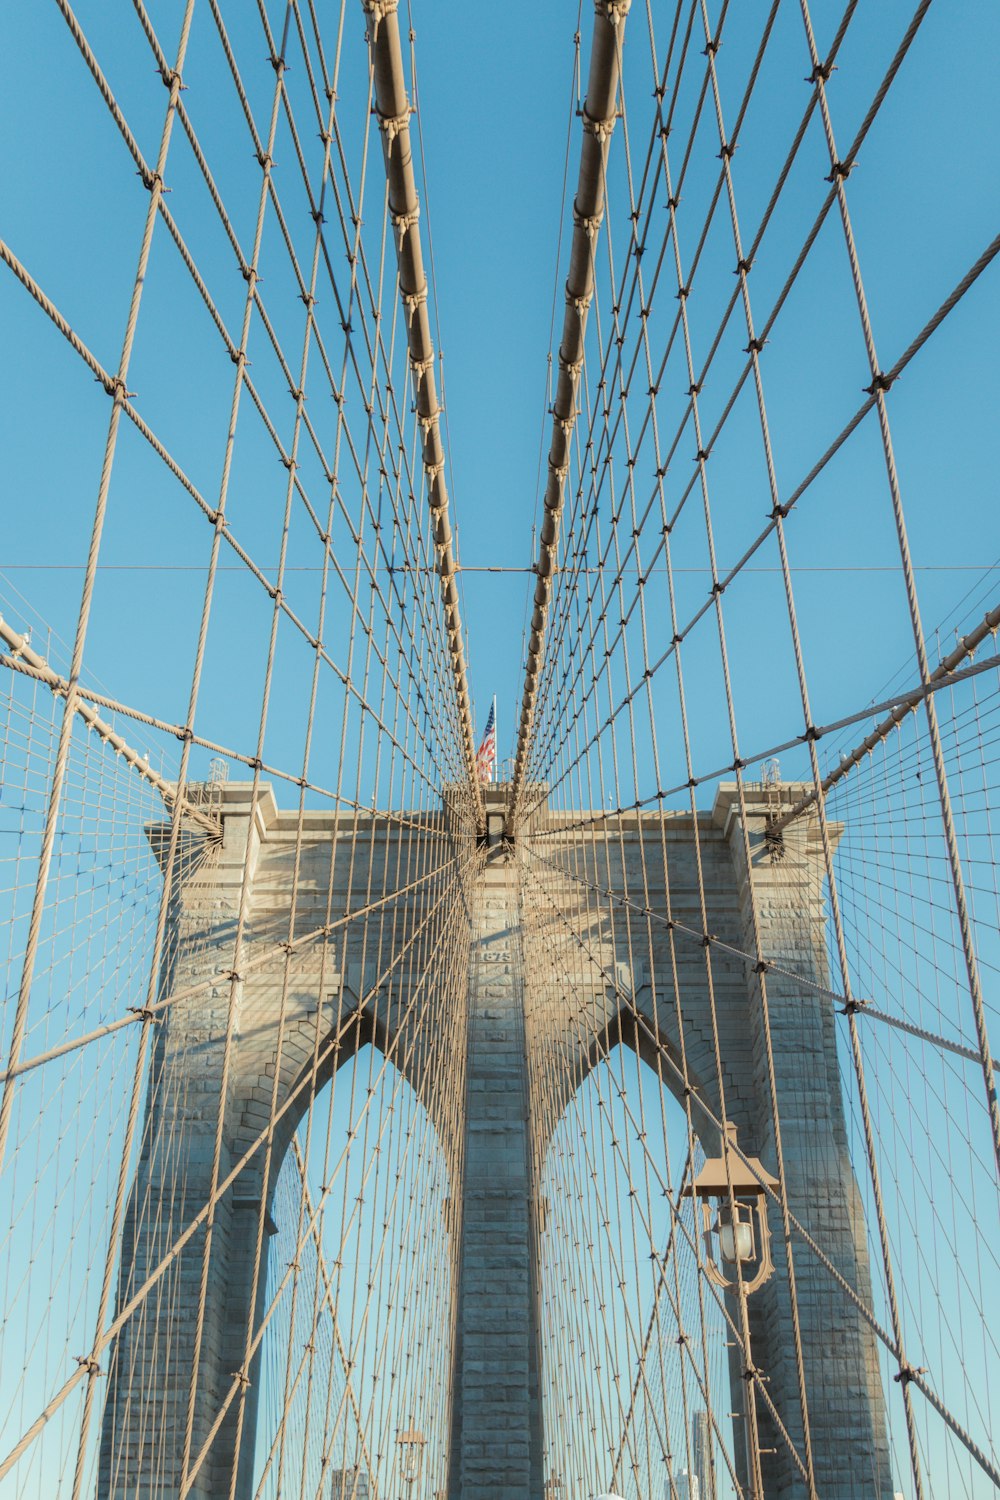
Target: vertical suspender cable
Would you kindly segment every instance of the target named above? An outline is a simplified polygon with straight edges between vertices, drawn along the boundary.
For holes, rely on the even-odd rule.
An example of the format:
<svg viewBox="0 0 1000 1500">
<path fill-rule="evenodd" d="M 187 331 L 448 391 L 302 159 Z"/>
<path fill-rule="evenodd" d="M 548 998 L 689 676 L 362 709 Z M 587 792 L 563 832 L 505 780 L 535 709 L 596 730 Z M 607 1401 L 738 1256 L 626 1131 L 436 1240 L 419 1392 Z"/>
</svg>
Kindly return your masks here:
<svg viewBox="0 0 1000 1500">
<path fill-rule="evenodd" d="M 630 0 L 596 0 L 588 89 L 582 112 L 583 133 L 577 191 L 573 208 L 574 225 L 567 282 L 563 333 L 558 355 L 559 374 L 552 410 L 552 436 L 537 564 L 535 590 L 507 831 L 512 832 L 523 783 L 554 572 L 556 568 L 560 519 L 569 465 L 571 440 L 576 418 L 577 393 L 583 362 L 587 319 L 595 282 L 594 249 L 604 216 L 606 161 L 616 119 L 622 41 Z"/>
</svg>

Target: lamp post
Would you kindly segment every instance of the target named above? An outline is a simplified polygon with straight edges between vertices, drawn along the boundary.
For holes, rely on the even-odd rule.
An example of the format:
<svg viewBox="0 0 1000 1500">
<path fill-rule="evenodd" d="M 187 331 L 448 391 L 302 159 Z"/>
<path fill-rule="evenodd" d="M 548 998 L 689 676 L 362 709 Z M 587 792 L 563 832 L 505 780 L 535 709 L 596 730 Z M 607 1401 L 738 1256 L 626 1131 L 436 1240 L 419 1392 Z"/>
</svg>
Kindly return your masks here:
<svg viewBox="0 0 1000 1500">
<path fill-rule="evenodd" d="M 735 1124 L 726 1123 L 721 1156 L 707 1159 L 694 1181 L 683 1189 L 683 1196 L 695 1198 L 700 1204 L 705 1261 L 703 1269 L 711 1282 L 737 1298 L 742 1332 L 745 1427 L 750 1500 L 763 1500 L 763 1492 L 754 1380 L 757 1373 L 752 1363 L 748 1299 L 774 1272 L 770 1231 L 767 1219 L 766 1190 L 778 1188 L 778 1182 L 756 1158 L 739 1154 Z"/>
<path fill-rule="evenodd" d="M 400 1450 L 400 1475 L 407 1488 L 408 1494 L 412 1495 L 414 1485 L 422 1473 L 426 1437 L 412 1426 L 407 1429 L 398 1431 L 396 1440 Z"/>
</svg>

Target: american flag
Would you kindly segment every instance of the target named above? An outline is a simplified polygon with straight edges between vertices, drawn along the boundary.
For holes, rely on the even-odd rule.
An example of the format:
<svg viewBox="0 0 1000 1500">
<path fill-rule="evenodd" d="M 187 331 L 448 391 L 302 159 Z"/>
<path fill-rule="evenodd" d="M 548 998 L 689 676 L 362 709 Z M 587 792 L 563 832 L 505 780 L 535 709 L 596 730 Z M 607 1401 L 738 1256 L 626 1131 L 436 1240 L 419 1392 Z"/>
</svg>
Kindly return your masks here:
<svg viewBox="0 0 1000 1500">
<path fill-rule="evenodd" d="M 484 736 L 478 751 L 476 761 L 479 778 L 482 783 L 492 782 L 496 759 L 496 741 L 495 712 L 496 702 L 494 698 L 487 721 Z"/>
</svg>

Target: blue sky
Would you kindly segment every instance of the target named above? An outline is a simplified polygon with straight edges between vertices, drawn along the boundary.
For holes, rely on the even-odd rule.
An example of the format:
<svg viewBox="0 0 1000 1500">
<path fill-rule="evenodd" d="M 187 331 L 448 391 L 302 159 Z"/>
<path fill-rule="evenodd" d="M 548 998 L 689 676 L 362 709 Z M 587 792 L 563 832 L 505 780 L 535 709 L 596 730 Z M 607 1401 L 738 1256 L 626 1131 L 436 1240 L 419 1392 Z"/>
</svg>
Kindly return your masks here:
<svg viewBox="0 0 1000 1500">
<path fill-rule="evenodd" d="M 465 567 L 528 567 L 538 506 L 553 295 L 565 277 L 566 232 L 556 264 L 568 131 L 572 184 L 578 148 L 574 75 L 575 7 L 511 5 L 488 17 L 478 6 L 415 9 L 419 114 L 445 385 L 458 556 Z M 969 85 L 973 57 L 995 55 L 1000 19 L 990 6 L 932 6 L 850 178 L 850 201 L 879 350 L 888 365 L 994 234 L 996 90 Z M 13 72 L 2 101 L 4 236 L 101 359 L 115 363 L 146 195 L 55 7 L 12 7 L 4 17 L 8 52 L 34 62 Z M 997 557 L 995 377 L 998 279 L 992 267 L 890 393 L 893 431 L 927 630 L 946 620 L 960 598 Z M 0 312 L 12 349 L 3 414 L 5 614 L 19 624 L 12 584 L 64 638 L 71 632 L 78 590 L 82 563 L 105 433 L 107 398 L 9 274 L 0 279 Z M 913 659 L 880 449 L 870 417 L 801 503 L 787 529 L 817 720 L 856 710 Z M 204 567 L 209 530 L 130 429 L 120 441 L 87 664 L 115 696 L 169 718 L 182 717 L 202 573 L 151 569 Z M 780 487 L 791 490 L 856 406 L 868 378 L 839 226 L 831 215 L 773 332 L 762 363 Z M 157 230 L 131 378 L 137 405 L 210 495 L 217 484 L 232 370 L 160 224 Z M 726 600 L 741 737 L 756 749 L 800 728 L 773 546 Z M 733 166 L 744 234 L 749 239 L 807 98 L 805 38 L 796 6 L 781 8 Z M 472 688 L 481 720 L 497 692 L 501 754 L 510 752 L 521 683 L 523 627 L 530 579 L 470 571 L 463 578 Z M 222 575 L 201 714 L 204 734 L 251 751 L 259 683 L 231 666 L 260 655 L 268 618 L 255 586 L 235 571 Z M 197 8 L 184 95 L 241 234 L 251 233 L 256 167 L 207 15 Z M 79 16 L 147 156 L 154 154 L 165 95 L 134 16 L 90 3 Z M 740 405 L 713 455 L 711 471 L 719 562 L 731 563 L 767 513 L 755 413 Z M 895 0 L 857 13 L 828 90 L 839 142 L 850 140 L 911 14 Z M 768 307 L 826 190 L 824 146 L 815 119 L 750 279 L 755 308 Z M 252 417 L 240 417 L 232 516 L 256 560 L 273 566 L 284 475 Z M 172 208 L 231 327 L 244 293 L 179 133 L 169 166 Z M 720 207 L 691 304 L 692 338 L 704 348 L 732 285 L 729 222 Z M 748 0 L 730 12 L 718 64 L 725 107 L 733 117 L 766 11 Z M 635 9 L 626 44 L 625 86 L 630 137 L 643 149 L 650 123 L 651 75 L 643 14 Z M 682 255 L 690 255 L 718 162 L 714 123 L 705 115 L 679 216 Z M 348 7 L 341 66 L 341 115 L 359 163 L 365 65 L 362 25 Z M 688 648 L 694 735 L 710 764 L 721 727 L 715 679 L 700 698 L 697 679 L 714 659 L 708 630 Z M 674 540 L 681 610 L 696 608 L 707 588 L 703 527 L 694 516 Z M 235 10 L 228 23 L 259 119 L 272 81 L 254 17 Z M 295 298 L 276 243 L 266 237 L 262 268 L 269 308 L 291 321 Z M 721 404 L 743 340 L 731 338 L 703 399 L 703 422 Z M 620 131 L 611 167 L 609 229 L 620 250 L 625 229 Z M 673 366 L 660 401 L 661 426 L 672 431 L 682 409 L 682 368 Z M 277 764 L 295 764 L 299 737 L 283 736 L 283 703 L 268 747 Z M 180 7 L 161 3 L 151 10 L 169 51 Z M 296 210 L 289 149 L 283 141 L 277 179 Z M 822 4 L 814 16 L 821 51 L 833 30 L 835 7 Z M 680 443 L 676 482 L 688 479 L 690 438 Z M 294 583 L 306 608 L 315 597 L 305 574 Z M 303 666 L 288 660 L 289 705 Z M 668 22 L 654 6 L 661 55 Z M 681 91 L 676 137 L 691 112 Z M 580 22 L 586 62 L 590 12 Z"/>
</svg>

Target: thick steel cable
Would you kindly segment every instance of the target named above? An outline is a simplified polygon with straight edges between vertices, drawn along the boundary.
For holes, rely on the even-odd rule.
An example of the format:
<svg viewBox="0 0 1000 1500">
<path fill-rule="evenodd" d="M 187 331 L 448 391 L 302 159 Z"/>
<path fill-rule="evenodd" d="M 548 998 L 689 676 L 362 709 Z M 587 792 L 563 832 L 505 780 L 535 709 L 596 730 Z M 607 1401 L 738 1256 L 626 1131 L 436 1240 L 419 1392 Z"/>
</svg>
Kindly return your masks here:
<svg viewBox="0 0 1000 1500">
<path fill-rule="evenodd" d="M 871 372 L 873 399 L 876 407 L 918 667 L 923 684 L 931 680 L 927 652 L 888 417 L 886 376 L 879 365 L 855 239 L 846 198 L 846 181 L 854 162 L 839 160 L 827 98 L 826 79 L 818 72 L 816 84 L 820 109 L 862 331 Z M 997 1167 L 1000 1173 L 1000 1112 L 991 1047 L 985 1017 L 979 966 L 969 918 L 963 868 L 958 846 L 934 697 L 928 694 L 924 704 L 955 901 L 976 1034 L 981 1057 L 987 1108 L 989 1115 Z M 799 1 L 814 69 L 820 68 L 807 0 Z"/>
<path fill-rule="evenodd" d="M 967 288 L 984 267 L 989 261 L 994 253 L 993 247 L 990 247 L 990 249 L 985 256 L 980 258 L 973 268 L 968 277 L 963 278 L 962 288 Z M 891 78 L 898 66 L 898 62 L 901 56 L 905 54 L 905 48 L 908 44 L 914 33 L 916 25 L 919 24 L 920 14 L 920 8 L 918 8 L 918 14 L 911 26 L 906 38 L 904 38 L 904 42 L 902 47 L 898 53 L 897 51 L 897 56 L 887 78 L 891 83 Z M 914 691 L 913 700 L 915 702 L 920 702 L 927 694 L 927 685 L 926 685 Z M 928 334 L 940 323 L 941 317 L 936 315 L 927 326 Z M 634 689 L 632 694 L 627 696 L 620 705 L 621 708 L 626 708 L 632 696 L 634 696 L 635 691 Z M 949 308 L 955 305 L 956 298 L 949 298 L 944 306 Z M 595 818 L 604 821 L 607 815 L 602 812 L 595 815 Z M 727 770 L 736 769 L 741 769 L 738 765 L 734 766 L 732 765 L 721 769 Z M 752 369 L 755 363 L 755 360 L 751 360 L 748 366 L 748 369 Z M 643 800 L 650 802 L 654 801 L 656 797 L 652 797 Z M 915 346 L 919 347 L 919 344 L 923 342 L 922 338 L 921 340 L 915 341 Z M 591 799 L 591 805 L 594 806 L 594 800 L 604 800 L 602 799 Z M 880 96 L 884 97 L 884 89 L 880 91 Z M 582 824 L 585 820 L 574 820 L 574 824 L 578 821 Z M 593 742 L 595 745 L 597 742 L 597 738 L 595 735 Z M 565 678 L 562 682 L 562 687 L 565 687 Z M 631 802 L 623 804 L 626 806 L 631 806 Z M 859 719 L 868 715 L 858 715 Z M 869 120 L 873 112 L 869 111 Z M 565 724 L 567 718 L 563 718 L 563 723 Z M 802 739 L 803 741 L 807 738 L 803 735 Z M 578 798 L 578 806 L 581 799 Z M 568 619 L 569 615 L 563 618 Z M 579 630 L 577 630 L 577 635 L 579 635 Z M 904 1027 L 908 1024 L 904 1022 Z M 611 718 L 614 719 L 614 713 Z M 876 100 L 876 108 L 878 102 Z M 808 722 L 808 714 L 807 716 L 807 724 Z M 656 777 L 659 781 L 660 777 Z M 780 524 L 780 517 L 779 519 L 779 526 Z M 641 691 L 641 686 L 639 690 Z"/>
<path fill-rule="evenodd" d="M 155 169 L 148 184 L 149 198 L 118 367 L 112 382 L 113 397 L 93 521 L 58 744 L 47 804 L 46 818 L 15 1015 L 6 1066 L 7 1074 L 18 1062 L 24 1034 L 72 736 L 76 717 L 76 691 L 83 667 L 83 659 L 113 466 L 140 308 L 181 84 L 181 76 L 193 15 L 193 0 L 187 0 L 173 71 L 165 82 L 168 88 L 168 99 Z M 0 1097 L 0 1165 L 4 1158 L 14 1092 L 14 1081 L 8 1077 Z"/>
<path fill-rule="evenodd" d="M 987 249 L 913 341 L 887 377 L 895 380 L 901 371 L 1000 250 L 1000 236 Z M 925 2 L 920 5 L 877 91 L 852 145 L 852 157 L 862 142 L 886 96 L 890 85 L 911 43 L 927 6 Z M 825 198 L 823 206 L 767 319 L 759 339 L 764 342 L 800 271 L 826 217 L 836 200 L 836 192 L 832 188 Z M 874 394 L 868 399 L 854 416 L 803 482 L 795 490 L 785 505 L 786 514 L 818 476 L 867 413 L 875 404 Z M 747 257 L 747 263 L 751 264 L 770 218 L 809 119 L 815 107 L 815 90 L 800 129 Z M 711 450 L 735 405 L 737 395 L 753 370 L 752 356 L 747 361 L 715 427 L 706 444 L 706 451 Z M 722 586 L 727 588 L 775 528 L 777 522 L 773 516 L 768 525 L 739 561 L 722 580 Z M 696 383 L 699 392 L 704 382 L 708 369 L 730 316 L 739 298 L 738 286 L 731 297 L 708 359 L 699 373 Z M 692 408 L 690 399 L 665 461 L 658 454 L 656 477 L 661 493 L 663 479 Z M 672 529 L 697 481 L 697 470 L 682 493 L 680 500 L 669 519 L 665 518 L 665 524 Z M 708 217 L 702 231 L 695 259 L 699 256 L 724 180 L 724 174 L 720 174 L 716 190 L 713 195 Z M 675 633 L 684 638 L 712 606 L 711 596 L 686 625 L 677 627 Z M 854 6 L 849 4 L 825 66 L 829 68 L 838 49 Z M 599 470 L 602 476 L 592 499 L 595 506 L 600 487 L 603 483 L 610 457 L 610 449 L 599 466 L 595 459 L 589 464 L 595 481 Z M 655 411 L 655 400 L 667 354 L 655 376 L 650 369 L 650 415 Z M 668 344 L 668 352 L 674 336 L 681 324 L 681 311 L 677 312 Z M 651 570 L 666 543 L 661 539 L 647 568 Z M 672 644 L 652 666 L 655 672 L 675 648 Z M 689 271 L 687 283 L 682 290 L 689 296 L 695 279 L 693 271 Z M 656 494 L 656 490 L 642 513 L 640 528 L 645 522 Z M 602 382 L 607 378 L 606 359 L 602 359 Z M 626 549 L 626 561 L 636 546 L 632 541 Z M 599 664 L 598 676 L 607 669 L 607 660 Z M 635 245 L 636 264 L 644 246 Z M 626 300 L 623 289 L 618 292 L 619 305 Z M 614 423 L 615 430 L 623 418 L 620 413 Z M 595 408 L 591 420 L 591 430 L 597 415 Z M 620 367 L 621 353 L 616 339 L 615 344 L 619 349 L 617 357 Z M 679 196 L 679 187 L 671 194 L 675 199 Z M 605 410 L 605 428 L 608 415 Z M 612 639 L 612 647 L 618 636 Z"/>
<path fill-rule="evenodd" d="M 187 819 L 215 839 L 221 835 L 220 825 L 203 806 L 193 801 L 151 767 L 148 756 L 142 756 L 123 739 L 88 703 L 89 694 L 79 686 L 72 695 L 73 710 L 88 727 L 160 794 L 168 810 L 178 803 Z M 19 670 L 21 662 L 55 694 L 70 702 L 71 693 L 69 681 L 59 676 L 39 654 L 33 650 L 25 636 L 14 630 L 0 618 L 0 637 L 9 648 L 9 656 L 1 657 L 0 661 L 14 670 Z"/>
<path fill-rule="evenodd" d="M 445 454 L 440 429 L 441 412 L 434 373 L 435 354 L 427 307 L 428 286 L 424 270 L 419 224 L 419 208 L 410 141 L 410 106 L 405 83 L 396 0 L 362 0 L 368 17 L 376 115 L 382 136 L 389 191 L 389 205 L 396 234 L 401 302 L 406 311 L 410 361 L 415 385 L 418 420 L 423 430 L 423 465 L 428 484 L 428 503 L 431 510 L 463 745 L 478 819 L 484 823 L 467 677 L 445 471 Z"/>
<path fill-rule="evenodd" d="M 296 383 L 275 335 L 273 327 L 261 301 L 258 280 L 251 273 L 248 259 L 243 253 L 212 177 L 183 103 L 178 103 L 178 117 L 184 127 L 224 228 L 236 252 L 244 278 L 248 281 L 253 292 L 254 300 L 286 377 L 292 396 L 296 397 Z M 140 177 L 148 187 L 152 175 L 142 156 L 100 67 L 69 5 L 68 0 L 59 0 L 59 4 L 84 59 L 139 169 Z M 159 211 L 179 248 L 186 265 L 213 319 L 226 341 L 230 357 L 236 362 L 238 356 L 234 341 L 230 338 L 178 229 L 161 196 L 159 203 Z M 266 165 L 263 143 L 255 127 L 249 100 L 243 87 L 218 7 L 213 2 L 212 11 L 222 36 L 227 58 L 235 81 L 240 100 L 255 146 L 255 150 L 262 167 Z M 310 298 L 301 272 L 297 264 L 291 239 L 272 176 L 268 182 L 268 193 L 282 226 L 284 241 L 305 302 L 309 311 L 317 346 L 322 348 L 322 337 L 311 311 L 315 298 Z M 125 409 L 160 455 L 171 467 L 203 509 L 210 520 L 216 519 L 186 477 L 126 402 Z M 244 365 L 242 379 L 246 388 L 250 393 L 283 462 L 289 468 L 290 459 Z M 155 32 L 140 0 L 135 1 L 140 20 L 154 54 L 159 71 L 165 79 L 169 76 L 169 66 L 156 38 Z M 49 305 L 49 311 L 77 349 L 87 357 L 110 393 L 112 389 L 109 377 L 104 376 L 90 355 Z M 303 489 L 293 463 L 290 470 L 295 474 L 296 490 L 305 504 L 318 534 L 329 550 L 329 529 L 324 533 Z M 253 564 L 251 560 L 227 530 L 224 534 L 227 541 L 273 596 L 273 586 Z M 359 247 L 360 215 L 355 211 L 352 216 L 354 223 L 355 254 L 348 251 L 348 258 L 352 265 L 360 265 L 368 277 L 363 249 L 357 254 Z M 324 353 L 323 360 L 338 407 L 338 432 L 340 418 L 343 414 L 343 392 L 335 387 L 328 357 Z M 26 272 L 12 261 L 12 266 L 30 292 L 45 306 L 48 301 L 32 283 Z M 308 418 L 304 419 L 329 480 L 333 478 Z M 361 385 L 361 373 L 348 340 L 346 350 Z M 364 480 L 361 464 L 353 446 L 349 444 L 359 478 Z M 338 143 L 342 167 L 346 170 L 334 116 L 334 136 Z M 393 570 L 389 558 L 384 555 L 384 545 L 380 540 L 377 544 L 382 551 L 391 578 Z M 339 215 L 346 242 L 348 228 L 341 208 Z M 319 228 L 322 222 L 322 212 L 316 209 L 313 216 Z M 388 365 L 386 365 L 386 389 L 392 391 Z M 381 334 L 376 334 L 376 346 L 384 352 Z M 291 620 L 296 620 L 284 600 L 283 607 Z M 371 422 L 372 403 L 367 400 L 366 407 Z M 272 61 L 276 56 L 272 37 L 270 39 Z M 398 423 L 400 419 L 393 395 L 392 400 Z M 331 276 L 329 258 L 326 254 L 324 261 Z M 300 152 L 299 163 L 304 173 L 305 169 Z M 367 339 L 367 324 L 363 322 L 362 326 Z M 371 511 L 370 500 L 366 493 L 366 504 Z M 335 664 L 327 658 L 327 664 L 336 669 Z M 321 131 L 321 138 L 326 142 L 326 132 Z M 312 195 L 307 180 L 305 189 Z M 287 94 L 283 89 L 283 96 L 287 105 Z M 355 280 L 352 275 L 352 294 Z M 372 346 L 369 342 L 368 349 L 372 353 Z M 345 328 L 350 327 L 345 320 Z"/>
<path fill-rule="evenodd" d="M 611 972 L 603 968 L 598 957 L 590 948 L 586 940 L 568 924 L 566 917 L 552 897 L 547 896 L 561 923 L 566 924 L 568 936 L 586 956 L 587 962 L 600 973 L 604 981 L 613 987 L 616 980 Z M 752 1380 L 760 1396 L 769 1406 L 773 1418 L 778 1415 L 769 1399 L 759 1371 L 750 1368 L 747 1378 Z M 807 1475 L 805 1467 L 795 1450 L 787 1431 L 782 1425 L 783 1438 L 789 1445 L 793 1457 L 803 1477 Z M 692 1241 L 688 1229 L 681 1222 L 678 1212 L 671 1205 L 671 1215 L 673 1223 L 681 1228 L 692 1249 L 696 1249 L 696 1242 Z M 726 1314 L 731 1332 L 743 1348 L 746 1335 L 745 1328 L 741 1330 Z M 626 1115 L 634 1126 L 637 1122 L 632 1118 L 627 1100 L 622 1092 L 621 1098 Z M 718 1289 L 708 1284 L 708 1291 L 722 1307 Z M 653 1168 L 666 1196 L 670 1196 L 654 1162 Z M 704 1104 L 703 1109 L 706 1117 L 715 1123 L 715 1117 L 708 1106 Z M 599 1042 L 600 1055 L 604 1061 L 608 1060 L 607 1048 Z M 637 1010 L 633 1014 L 637 1024 L 648 1025 Z M 614 1146 L 617 1153 L 621 1149 L 616 1141 Z M 703 1278 L 703 1272 L 699 1260 L 699 1273 Z"/>
<path fill-rule="evenodd" d="M 277 600 L 282 613 L 310 645 L 315 647 L 317 642 L 275 585 L 253 561 L 225 523 L 224 517 L 211 507 L 138 412 L 128 397 L 117 390 L 113 379 L 79 339 L 24 266 L 5 243 L 0 240 L 0 259 L 7 263 L 22 284 L 50 316 L 74 348 L 94 371 L 115 401 L 194 500 L 205 517 L 219 533 L 270 597 Z M 321 645 L 324 664 L 343 681 L 344 685 L 353 696 L 358 697 L 357 687 L 345 677 L 341 668 Z M 421 776 L 430 784 L 430 780 L 422 770 Z"/>
<path fill-rule="evenodd" d="M 621 43 L 631 0 L 596 0 L 587 95 L 583 108 L 579 173 L 573 211 L 574 225 L 566 287 L 566 308 L 558 359 L 559 377 L 552 407 L 553 423 L 536 572 L 537 576 L 525 671 L 525 681 L 507 822 L 508 833 L 514 832 L 534 715 L 538 674 L 541 669 L 553 574 L 557 564 L 559 528 L 570 459 L 571 438 L 576 424 L 578 383 L 583 363 L 587 318 L 595 286 L 594 252 L 605 209 L 605 177 L 608 152 L 617 117 Z"/>
<path fill-rule="evenodd" d="M 750 1482 L 752 1490 L 759 1493 L 762 1484 L 759 1460 L 759 1441 L 756 1437 L 756 1388 L 752 1383 L 747 1387 L 748 1395 L 746 1418 L 751 1437 L 748 1447 L 748 1461 L 750 1465 Z M 705 953 L 707 983 L 714 1041 L 717 1082 L 721 1099 L 725 1100 L 725 1088 L 716 1021 L 714 985 L 710 951 L 706 946 Z M 742 1329 L 741 1338 L 746 1365 L 750 1366 L 749 1349 L 749 1331 L 746 1302 L 741 1271 L 737 1266 L 737 1284 Z M 605 661 L 610 660 L 607 623 L 610 600 L 605 590 L 603 577 L 599 577 L 601 611 L 598 617 L 598 625 L 603 628 Z M 695 849 L 698 872 L 698 882 L 703 924 L 706 920 L 706 899 L 701 868 L 699 842 L 696 834 Z M 611 734 L 612 768 L 611 773 L 616 785 L 618 777 L 618 760 L 615 721 L 613 716 L 610 722 Z M 598 770 L 602 801 L 604 790 L 604 773 L 600 741 L 598 741 Z M 610 413 L 607 395 L 603 398 L 603 417 L 606 430 Z M 614 591 L 620 591 L 621 573 L 620 568 L 611 586 Z M 703 84 L 697 110 L 699 114 L 707 88 L 707 80 Z M 617 302 L 611 309 L 617 331 L 619 308 Z M 588 595 L 587 607 L 589 613 L 593 600 L 593 595 Z M 602 370 L 605 366 L 603 349 L 600 349 Z M 605 827 L 604 837 L 606 846 L 610 830 Z M 679 254 L 675 233 L 674 238 L 675 255 Z M 628 660 L 626 652 L 625 663 L 626 676 L 628 672 Z M 692 794 L 692 816 L 696 817 Z M 600 346 L 600 323 L 598 323 L 598 337 Z M 596 830 L 592 830 L 592 839 L 596 839 Z M 617 551 L 617 536 L 613 537 Z"/>
<path fill-rule="evenodd" d="M 0 1479 L 7 1474 L 87 1373 L 89 1364 L 96 1360 L 151 1292 L 207 1219 L 209 1214 L 252 1160 L 265 1140 L 269 1126 L 265 1126 L 251 1141 L 238 1159 L 225 1175 L 220 1177 L 213 1195 L 177 1237 L 162 1258 L 97 1339 L 87 1358 L 63 1384 L 0 1464 Z M 373 999 L 387 979 L 404 960 L 411 946 L 450 897 L 450 890 L 445 890 L 422 920 L 415 933 L 395 954 L 364 998 L 366 1003 Z M 338 1049 L 339 1039 L 334 1038 L 323 1047 L 313 1068 L 295 1086 L 285 1099 L 273 1122 L 277 1123 L 295 1104 L 300 1094 L 310 1088 L 315 1089 L 316 1072 Z M 403 1018 L 415 1012 L 424 990 L 420 985 L 409 1001 Z M 362 1015 L 360 1011 L 351 1016 L 350 1026 L 357 1025 Z"/>
<path fill-rule="evenodd" d="M 777 529 L 777 522 L 788 515 L 876 404 L 874 395 L 869 395 L 784 503 L 782 517 L 773 516 L 739 559 L 719 580 L 722 590 L 727 589 Z M 1000 253 L 1000 236 L 997 236 L 977 259 L 953 290 L 916 336 L 885 377 L 895 380 L 983 272 Z M 654 676 L 714 606 L 710 596 L 685 622 L 676 621 L 673 640 L 647 668 Z M 803 735 L 790 739 L 777 748 L 791 748 L 810 734 L 812 726 L 808 726 Z M 646 577 L 665 544 L 660 541 L 642 577 Z M 741 385 L 752 373 L 753 363 L 749 358 L 740 380 Z M 714 443 L 721 429 L 721 418 L 708 441 Z M 671 519 L 664 519 L 664 525 L 672 529 L 678 513 L 676 509 Z M 627 696 L 615 708 L 615 713 L 627 706 Z M 597 676 L 604 676 L 605 665 L 599 663 Z M 632 692 L 632 697 L 643 687 L 640 683 Z M 631 554 L 633 543 L 626 549 L 626 558 Z M 554 790 L 559 783 L 553 780 L 550 787 Z M 830 194 L 830 202 L 835 201 L 835 194 Z M 730 764 L 722 770 L 734 769 Z M 735 392 L 730 402 L 735 403 Z"/>
<path fill-rule="evenodd" d="M 795 1215 L 790 1214 L 790 1225 L 795 1234 L 819 1262 L 900 1366 L 908 1372 L 904 1384 L 913 1384 L 921 1391 L 983 1471 L 995 1484 L 1000 1485 L 1000 1473 L 925 1379 L 926 1371 L 915 1369 L 907 1364 L 892 1334 L 881 1325 L 871 1309 L 828 1257 L 814 1238 Z M 609 986 L 615 988 L 616 977 L 603 967 L 597 954 L 590 950 L 586 938 L 571 928 L 558 903 L 552 901 L 552 908 L 574 940 L 587 954 L 589 962 L 600 972 Z M 648 1020 L 638 1011 L 633 1011 L 636 1022 L 645 1033 L 650 1044 L 658 1051 L 669 1071 L 682 1083 L 686 1076 L 657 1036 L 650 1030 Z M 708 1123 L 721 1133 L 722 1121 L 705 1101 L 698 1098 L 699 1111 Z M 756 1174 L 754 1165 L 737 1145 L 736 1152 L 745 1167 Z M 779 1194 L 766 1183 L 761 1183 L 767 1195 L 777 1203 Z M 685 1094 L 693 1092 L 684 1084 Z"/>
</svg>

